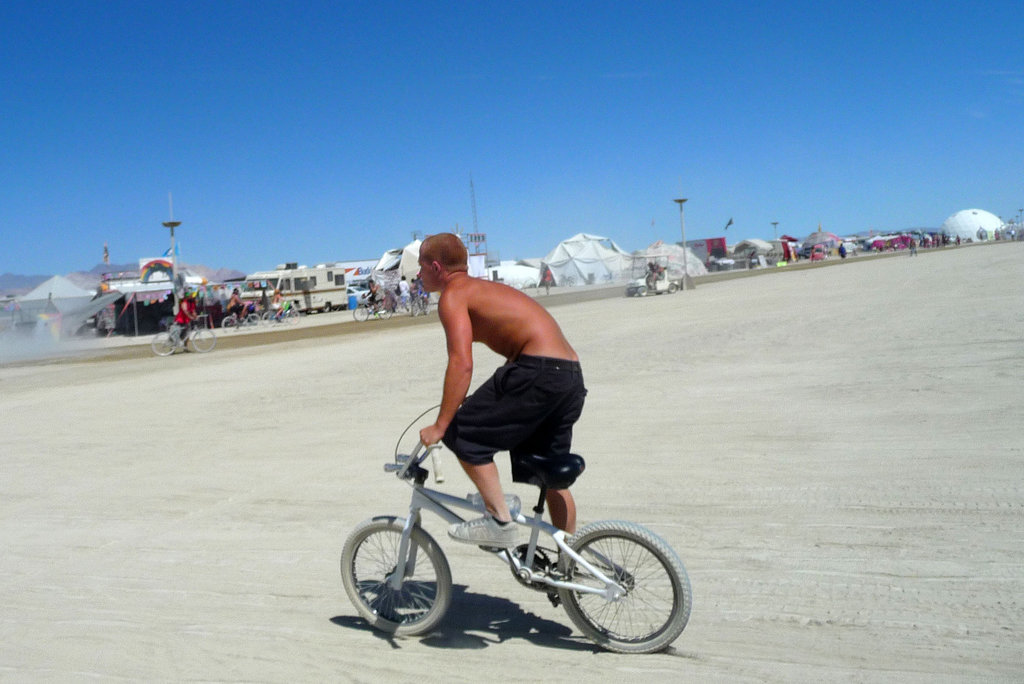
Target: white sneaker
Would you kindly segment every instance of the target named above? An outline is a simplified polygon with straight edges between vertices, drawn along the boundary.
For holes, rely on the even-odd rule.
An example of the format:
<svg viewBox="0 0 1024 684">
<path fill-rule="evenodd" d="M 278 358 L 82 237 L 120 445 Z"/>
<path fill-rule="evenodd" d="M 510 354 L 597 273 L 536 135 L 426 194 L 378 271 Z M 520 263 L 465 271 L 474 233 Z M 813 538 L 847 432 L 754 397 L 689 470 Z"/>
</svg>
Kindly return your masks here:
<svg viewBox="0 0 1024 684">
<path fill-rule="evenodd" d="M 490 515 L 449 526 L 448 534 L 454 541 L 482 546 L 508 548 L 517 546 L 518 534 L 517 524 L 511 523 L 505 525 L 501 524 Z"/>
</svg>

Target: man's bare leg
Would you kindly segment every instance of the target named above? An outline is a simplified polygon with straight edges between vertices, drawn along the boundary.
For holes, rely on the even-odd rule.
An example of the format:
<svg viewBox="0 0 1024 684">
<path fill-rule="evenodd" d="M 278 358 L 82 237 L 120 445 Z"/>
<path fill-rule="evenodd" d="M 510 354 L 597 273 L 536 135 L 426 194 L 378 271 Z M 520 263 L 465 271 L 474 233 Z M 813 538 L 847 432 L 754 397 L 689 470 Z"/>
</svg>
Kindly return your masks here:
<svg viewBox="0 0 1024 684">
<path fill-rule="evenodd" d="M 480 493 L 487 509 L 499 522 L 511 522 L 511 516 L 504 498 L 497 467 L 493 461 L 485 464 L 469 464 L 459 459 L 459 462 Z"/>
<path fill-rule="evenodd" d="M 576 527 L 576 509 L 573 496 L 568 489 L 555 490 L 550 488 L 545 496 L 553 525 L 571 534 L 575 533 Z"/>
</svg>

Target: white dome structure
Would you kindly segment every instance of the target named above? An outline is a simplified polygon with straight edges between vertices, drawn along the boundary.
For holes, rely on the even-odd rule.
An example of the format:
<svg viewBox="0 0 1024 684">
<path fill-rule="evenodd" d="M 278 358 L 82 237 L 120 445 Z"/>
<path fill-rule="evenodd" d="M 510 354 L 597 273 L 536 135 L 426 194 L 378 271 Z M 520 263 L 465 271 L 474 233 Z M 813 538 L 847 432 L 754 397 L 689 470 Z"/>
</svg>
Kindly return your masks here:
<svg viewBox="0 0 1024 684">
<path fill-rule="evenodd" d="M 942 224 L 941 231 L 953 237 L 960 237 L 961 241 L 970 240 L 974 241 L 991 240 L 995 238 L 995 231 L 1004 229 L 1004 223 L 1000 218 L 987 211 L 976 209 L 966 209 L 958 212 L 950 217 Z"/>
</svg>

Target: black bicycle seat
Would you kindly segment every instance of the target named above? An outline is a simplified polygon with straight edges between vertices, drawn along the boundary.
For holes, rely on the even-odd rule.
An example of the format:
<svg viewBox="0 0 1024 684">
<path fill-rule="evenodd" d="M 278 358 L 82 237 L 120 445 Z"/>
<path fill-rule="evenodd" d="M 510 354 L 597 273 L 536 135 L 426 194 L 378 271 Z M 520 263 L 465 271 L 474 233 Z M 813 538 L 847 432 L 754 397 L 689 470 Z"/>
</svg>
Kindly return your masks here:
<svg viewBox="0 0 1024 684">
<path fill-rule="evenodd" d="M 555 458 L 534 454 L 517 457 L 516 466 L 526 472 L 515 478 L 517 481 L 553 489 L 565 489 L 571 486 L 585 469 L 585 462 L 582 456 L 575 454 Z"/>
</svg>

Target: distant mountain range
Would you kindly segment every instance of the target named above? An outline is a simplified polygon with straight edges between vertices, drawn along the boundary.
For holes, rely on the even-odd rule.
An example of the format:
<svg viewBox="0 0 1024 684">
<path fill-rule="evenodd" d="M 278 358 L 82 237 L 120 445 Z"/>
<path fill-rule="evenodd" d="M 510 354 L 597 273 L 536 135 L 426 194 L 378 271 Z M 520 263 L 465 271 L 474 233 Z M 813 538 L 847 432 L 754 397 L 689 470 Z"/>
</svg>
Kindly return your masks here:
<svg viewBox="0 0 1024 684">
<path fill-rule="evenodd" d="M 86 271 L 76 271 L 64 275 L 78 287 L 89 290 L 95 290 L 105 273 L 138 273 L 138 262 L 127 264 L 99 264 Z M 16 296 L 25 294 L 53 276 L 51 275 L 24 275 L 5 273 L 0 276 L 0 295 Z M 235 269 L 221 268 L 214 269 L 203 265 L 180 264 L 192 273 L 206 278 L 210 282 L 220 282 L 243 278 L 246 274 Z"/>
</svg>

